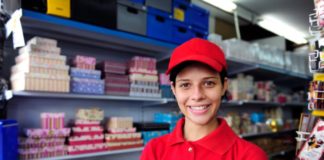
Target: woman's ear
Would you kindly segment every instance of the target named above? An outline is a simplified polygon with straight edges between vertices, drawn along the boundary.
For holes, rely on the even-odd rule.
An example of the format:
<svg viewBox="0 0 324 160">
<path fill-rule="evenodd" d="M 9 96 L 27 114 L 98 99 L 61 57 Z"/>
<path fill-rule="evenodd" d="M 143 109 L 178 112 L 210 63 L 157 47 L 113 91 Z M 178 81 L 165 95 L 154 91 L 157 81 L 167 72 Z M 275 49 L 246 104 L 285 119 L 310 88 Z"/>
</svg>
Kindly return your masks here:
<svg viewBox="0 0 324 160">
<path fill-rule="evenodd" d="M 225 76 L 224 81 L 222 92 L 222 96 L 224 96 L 226 92 L 227 88 L 228 90 L 228 85 L 229 81 L 228 83 L 229 79 L 226 77 Z"/>
<path fill-rule="evenodd" d="M 171 82 L 171 89 L 173 94 L 175 95 L 175 86 L 174 88 L 175 84 L 172 80 Z"/>
</svg>

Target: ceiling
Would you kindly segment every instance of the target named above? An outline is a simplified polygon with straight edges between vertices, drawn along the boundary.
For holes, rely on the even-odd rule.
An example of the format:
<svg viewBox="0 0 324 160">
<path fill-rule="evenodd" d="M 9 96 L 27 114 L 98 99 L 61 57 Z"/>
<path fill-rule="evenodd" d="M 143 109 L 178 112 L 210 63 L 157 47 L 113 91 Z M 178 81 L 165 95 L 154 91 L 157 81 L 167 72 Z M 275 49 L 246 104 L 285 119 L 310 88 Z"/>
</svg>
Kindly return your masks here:
<svg viewBox="0 0 324 160">
<path fill-rule="evenodd" d="M 309 14 L 314 12 L 314 4 L 313 0 L 233 0 L 238 6 L 243 8 L 261 17 L 270 15 L 271 17 L 279 20 L 286 23 L 287 24 L 294 27 L 297 30 L 303 33 L 304 33 L 305 37 L 309 37 L 308 28 L 309 24 L 308 20 L 308 16 Z"/>
</svg>

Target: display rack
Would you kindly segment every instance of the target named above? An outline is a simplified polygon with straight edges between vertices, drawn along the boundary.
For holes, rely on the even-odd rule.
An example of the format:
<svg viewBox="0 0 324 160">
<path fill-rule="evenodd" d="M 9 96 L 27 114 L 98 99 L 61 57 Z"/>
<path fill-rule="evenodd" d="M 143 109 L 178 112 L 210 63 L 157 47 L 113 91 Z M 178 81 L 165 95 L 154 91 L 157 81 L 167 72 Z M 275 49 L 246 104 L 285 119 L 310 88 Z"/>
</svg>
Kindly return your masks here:
<svg viewBox="0 0 324 160">
<path fill-rule="evenodd" d="M 52 98 L 71 99 L 84 99 L 103 100 L 108 100 L 127 101 L 140 101 L 157 102 L 166 103 L 170 101 L 174 101 L 173 99 L 169 98 L 156 98 L 140 97 L 122 96 L 102 95 L 81 94 L 69 93 L 64 93 L 46 92 L 26 91 L 14 91 L 13 94 L 14 97 L 21 97 L 48 98 Z"/>
<path fill-rule="evenodd" d="M 134 152 L 140 152 L 145 148 L 143 147 L 138 147 L 140 148 L 125 149 L 113 151 L 98 152 L 94 153 L 85 154 L 75 155 L 62 156 L 56 157 L 46 158 L 40 159 L 43 160 L 69 160 L 74 159 L 87 158 L 91 158 L 95 157 L 104 156 L 120 154 L 126 154 Z"/>
<path fill-rule="evenodd" d="M 233 58 L 228 58 L 227 60 L 229 68 L 228 71 L 230 77 L 232 77 L 240 73 L 248 74 L 249 75 L 253 75 L 254 79 L 258 81 L 268 80 L 272 80 L 277 84 L 283 86 L 285 86 L 291 88 L 302 88 L 306 86 L 311 79 L 311 75 L 307 75 L 299 73 L 295 73 L 291 71 L 285 69 L 269 66 L 262 64 L 256 64 L 258 63 L 244 61 Z"/>
<path fill-rule="evenodd" d="M 163 63 L 168 61 L 171 52 L 177 45 L 170 43 L 152 39 L 145 37 L 124 32 L 108 29 L 87 24 L 31 11 L 23 10 L 22 24 L 24 33 L 31 36 L 37 35 L 73 43 L 89 46 L 89 47 L 106 49 L 124 52 L 135 55 L 140 54 L 151 56 L 156 58 Z M 72 104 L 75 105 L 84 105 L 88 100 L 99 101 L 96 105 L 104 101 L 105 105 L 115 105 L 120 102 L 128 103 L 129 107 L 124 104 L 110 112 L 118 112 L 118 114 L 128 114 L 133 115 L 138 113 L 134 113 L 128 109 L 137 105 L 142 107 L 143 102 L 148 105 L 155 104 L 175 103 L 176 101 L 171 98 L 158 98 L 138 97 L 120 96 L 98 95 L 92 95 L 65 93 L 33 92 L 24 91 L 14 92 L 13 94 L 13 99 L 10 105 L 17 105 L 9 107 L 11 111 L 10 118 L 18 118 L 23 121 L 22 126 L 30 122 L 35 123 L 36 120 L 29 120 L 25 122 L 23 118 L 28 118 L 20 115 L 25 115 L 32 114 L 31 117 L 37 116 L 38 113 L 27 111 L 29 105 L 39 105 L 38 109 L 47 108 L 42 106 L 46 101 L 55 102 L 59 107 L 66 109 L 70 116 L 75 108 L 65 107 Z M 298 81 L 298 83 L 290 82 L 288 87 L 299 87 L 309 80 L 309 76 L 305 75 L 292 73 L 286 70 L 278 69 L 274 67 L 236 60 L 228 58 L 229 72 L 231 76 L 238 73 L 246 73 L 255 76 L 257 80 L 271 80 L 276 79 L 278 83 L 283 77 L 292 81 Z M 287 103 L 283 104 L 270 102 L 252 101 L 233 101 L 231 102 L 223 102 L 224 105 L 233 106 L 257 105 L 267 107 L 281 106 L 288 107 L 293 107 L 306 106 L 302 103 Z M 71 156 L 54 157 L 49 159 L 72 159 L 87 158 L 99 156 L 107 156 L 141 151 L 144 148 L 135 148 L 126 150 L 103 152 Z M 262 136 L 287 133 L 292 131 L 290 130 L 280 132 L 272 133 L 251 134 L 241 135 L 244 138 L 250 138 L 258 136 Z M 40 103 L 31 102 L 32 100 L 25 101 L 26 98 L 31 99 L 36 98 Z M 124 109 L 119 113 L 117 109 Z M 17 111 L 17 108 L 24 110 Z M 108 107 L 104 109 L 112 109 Z M 77 104 L 76 100 L 80 101 Z M 41 98 L 45 98 L 43 101 Z"/>
<path fill-rule="evenodd" d="M 269 132 L 259 133 L 247 134 L 243 134 L 239 136 L 242 138 L 251 138 L 263 136 L 272 136 L 288 133 L 293 132 L 297 130 L 298 129 L 287 129 L 289 130 L 284 130 L 276 132 Z"/>
</svg>

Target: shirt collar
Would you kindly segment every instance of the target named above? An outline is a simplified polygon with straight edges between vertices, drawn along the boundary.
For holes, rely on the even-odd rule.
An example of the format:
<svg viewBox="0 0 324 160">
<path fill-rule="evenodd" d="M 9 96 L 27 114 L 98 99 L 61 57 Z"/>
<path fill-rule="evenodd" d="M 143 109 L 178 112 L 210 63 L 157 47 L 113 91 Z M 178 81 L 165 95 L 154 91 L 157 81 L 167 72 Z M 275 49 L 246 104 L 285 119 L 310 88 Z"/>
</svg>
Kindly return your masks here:
<svg viewBox="0 0 324 160">
<path fill-rule="evenodd" d="M 235 142 L 236 141 L 238 137 L 232 130 L 224 119 L 220 118 L 218 118 L 219 126 L 212 132 L 206 136 L 192 143 L 199 145 L 216 153 L 221 155 L 228 151 Z M 183 126 L 185 121 L 184 117 L 178 121 L 178 122 L 174 130 L 170 135 L 168 142 L 169 145 L 174 145 L 178 143 L 181 143 L 187 141 L 184 139 L 183 132 Z"/>
</svg>

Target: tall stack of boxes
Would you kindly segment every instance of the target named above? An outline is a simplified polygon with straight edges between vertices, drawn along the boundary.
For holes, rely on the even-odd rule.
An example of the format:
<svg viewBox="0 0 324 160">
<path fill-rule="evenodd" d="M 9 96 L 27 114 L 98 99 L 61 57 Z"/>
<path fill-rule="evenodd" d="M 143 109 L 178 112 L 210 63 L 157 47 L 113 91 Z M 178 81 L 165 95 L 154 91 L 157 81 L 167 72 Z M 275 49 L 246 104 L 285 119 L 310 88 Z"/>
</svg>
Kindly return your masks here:
<svg viewBox="0 0 324 160">
<path fill-rule="evenodd" d="M 64 128 L 64 113 L 41 113 L 41 124 L 42 128 L 30 129 L 26 129 L 26 134 L 28 138 L 21 138 L 19 141 L 19 151 L 20 159 L 26 160 L 27 159 L 36 159 L 49 157 L 62 156 L 66 154 L 67 150 L 65 144 L 64 146 L 65 141 L 65 137 L 69 136 L 70 132 L 70 128 Z"/>
<path fill-rule="evenodd" d="M 140 132 L 136 132 L 136 128 L 134 127 L 133 126 L 133 118 L 131 117 L 110 117 L 109 122 L 108 120 L 107 127 L 108 132 L 109 133 L 105 134 L 106 144 L 108 148 L 108 150 L 114 150 L 131 148 L 144 146 L 143 145 L 143 141 L 141 137 L 141 133 Z"/>
<path fill-rule="evenodd" d="M 128 75 L 126 75 L 127 65 L 126 63 L 110 60 L 106 60 L 96 65 L 96 67 L 102 71 L 105 83 L 105 93 L 109 95 L 115 95 L 128 96 L 130 88 Z"/>
<path fill-rule="evenodd" d="M 95 152 L 106 151 L 107 149 L 105 142 L 104 144 L 104 139 L 103 128 L 100 124 L 104 117 L 104 113 L 103 110 L 96 108 L 92 108 L 94 109 L 79 109 L 76 114 L 75 126 L 72 128 L 73 134 L 73 136 L 69 137 L 68 140 L 69 145 L 68 148 L 68 154 L 72 155 L 79 154 Z"/>
<path fill-rule="evenodd" d="M 57 41 L 53 39 L 44 38 L 40 37 L 35 37 L 28 41 L 26 46 L 19 49 L 19 55 L 15 58 L 16 64 L 11 69 L 11 75 L 10 79 L 12 84 L 12 89 L 16 91 L 22 90 L 35 91 L 67 92 L 69 92 L 69 84 L 70 78 L 68 74 L 69 66 L 66 65 L 66 56 L 60 55 L 61 49 L 57 45 Z"/>
<path fill-rule="evenodd" d="M 156 59 L 148 57 L 144 57 L 136 56 L 131 59 L 131 60 L 129 64 L 129 69 L 130 89 L 130 96 L 145 97 L 149 97 L 160 98 L 161 96 L 161 92 L 159 88 L 159 84 L 157 71 L 156 66 Z"/>
<path fill-rule="evenodd" d="M 70 71 L 71 79 L 71 92 L 74 93 L 79 93 L 98 94 L 104 94 L 104 82 L 101 78 L 101 71 L 97 70 L 95 70 L 96 60 L 94 57 L 91 57 L 78 55 L 74 57 L 73 63 L 74 67 L 72 67 Z"/>
</svg>

